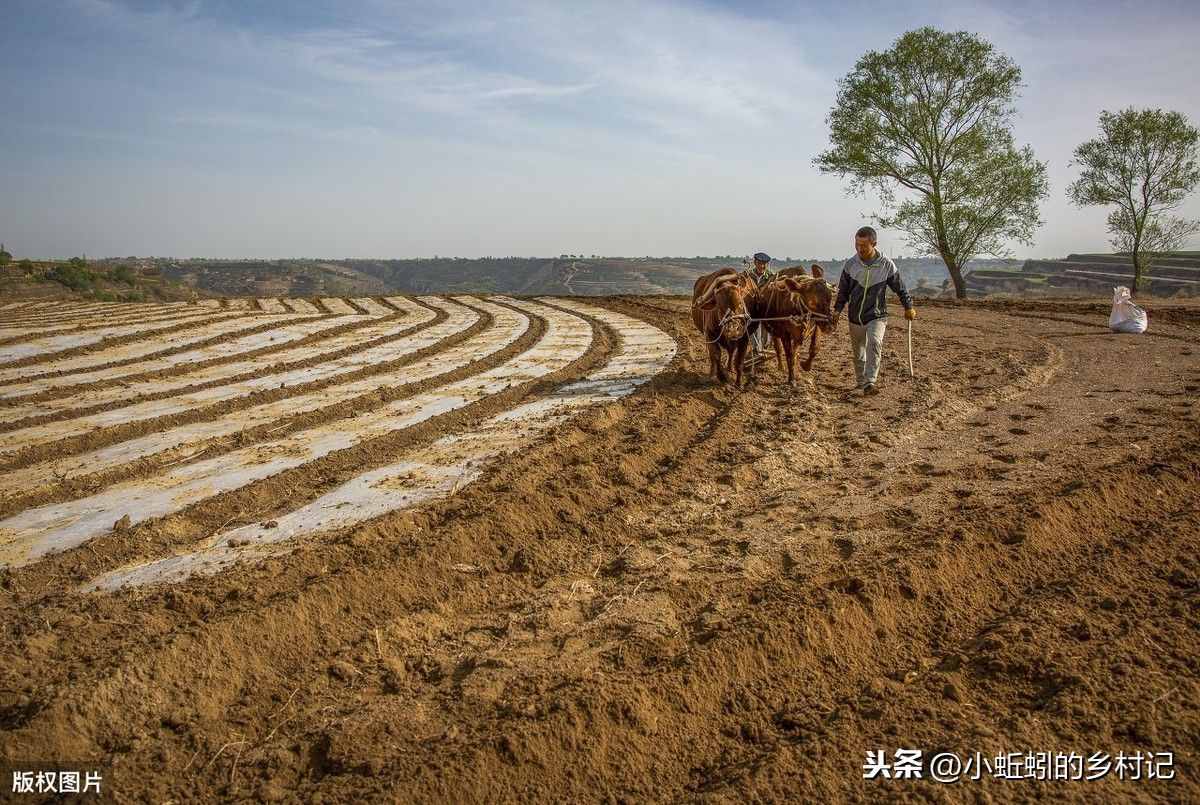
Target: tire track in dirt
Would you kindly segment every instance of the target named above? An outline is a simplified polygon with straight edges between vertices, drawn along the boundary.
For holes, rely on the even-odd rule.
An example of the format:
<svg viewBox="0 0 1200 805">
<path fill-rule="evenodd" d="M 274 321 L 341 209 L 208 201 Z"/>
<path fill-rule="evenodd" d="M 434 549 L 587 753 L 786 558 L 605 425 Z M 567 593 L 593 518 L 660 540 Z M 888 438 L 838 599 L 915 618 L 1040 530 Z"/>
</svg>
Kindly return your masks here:
<svg viewBox="0 0 1200 805">
<path fill-rule="evenodd" d="M 599 369 L 550 393 L 485 420 L 466 433 L 452 433 L 394 463 L 360 475 L 302 507 L 280 516 L 268 527 L 255 524 L 216 534 L 198 551 L 111 572 L 89 584 L 88 591 L 179 580 L 198 572 L 212 574 L 239 561 L 251 561 L 280 553 L 279 544 L 321 531 L 345 528 L 403 508 L 409 508 L 454 492 L 479 477 L 489 461 L 537 438 L 583 408 L 625 396 L 653 378 L 674 358 L 674 342 L 658 329 L 621 314 L 573 301 L 538 299 L 597 319 L 619 335 L 620 346 Z"/>
<path fill-rule="evenodd" d="M 447 413 L 505 390 L 517 383 L 526 383 L 552 373 L 582 357 L 591 343 L 592 329 L 584 319 L 546 306 L 512 301 L 519 308 L 542 316 L 548 321 L 547 333 L 527 352 L 475 376 L 385 406 L 352 419 L 349 423 L 336 422 L 298 432 L 292 436 L 179 467 L 144 484 L 134 482 L 119 484 L 93 497 L 54 506 L 28 510 L 0 523 L 0 544 L 5 557 L 22 564 L 53 549 L 73 547 L 111 530 L 115 518 L 109 516 L 113 506 L 130 513 L 130 524 L 169 514 L 197 502 L 323 458 L 328 455 L 415 426 L 439 414 Z"/>
<path fill-rule="evenodd" d="M 283 430 L 291 431 L 340 418 L 360 414 L 379 405 L 422 390 L 441 377 L 451 377 L 460 368 L 503 349 L 520 337 L 526 325 L 515 317 L 510 327 L 494 321 L 492 314 L 480 308 L 474 321 L 464 316 L 451 317 L 421 333 L 420 338 L 404 344 L 405 358 L 372 367 L 372 372 L 358 380 L 325 386 L 315 391 L 231 411 L 217 418 L 156 431 L 78 456 L 58 457 L 0 475 L 0 512 L 11 513 L 27 507 L 78 497 L 81 490 L 95 491 L 118 480 L 149 476 L 163 467 L 223 449 L 242 447 Z"/>
<path fill-rule="evenodd" d="M 356 315 L 350 324 L 343 323 L 350 317 L 328 317 L 297 323 L 266 335 L 249 337 L 245 342 L 261 348 L 243 351 L 233 360 L 226 361 L 218 346 L 206 350 L 203 369 L 188 364 L 189 354 L 168 357 L 153 370 L 123 377 L 120 387 L 89 386 L 70 396 L 48 398 L 26 404 L 20 399 L 11 399 L 0 410 L 0 431 L 17 432 L 16 440 L 33 445 L 58 429 L 64 436 L 88 429 L 81 423 L 37 428 L 36 426 L 83 418 L 93 426 L 138 418 L 138 411 L 124 411 L 128 407 L 153 411 L 180 407 L 184 400 L 160 402 L 184 393 L 200 401 L 227 398 L 241 388 L 259 389 L 281 384 L 302 382 L 307 376 L 337 369 L 334 363 L 352 361 L 354 355 L 366 349 L 374 349 L 417 332 L 444 315 L 425 307 L 416 321 L 400 316 L 381 318 Z"/>
</svg>

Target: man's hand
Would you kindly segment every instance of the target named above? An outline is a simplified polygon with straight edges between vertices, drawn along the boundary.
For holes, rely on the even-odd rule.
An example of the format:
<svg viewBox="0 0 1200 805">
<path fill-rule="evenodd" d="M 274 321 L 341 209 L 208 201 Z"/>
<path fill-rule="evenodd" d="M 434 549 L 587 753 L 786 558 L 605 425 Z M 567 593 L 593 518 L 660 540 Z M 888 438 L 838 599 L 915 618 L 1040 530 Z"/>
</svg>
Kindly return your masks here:
<svg viewBox="0 0 1200 805">
<path fill-rule="evenodd" d="M 906 309 L 904 315 L 906 320 L 911 321 L 916 318 L 916 312 L 915 308 L 911 307 Z"/>
</svg>

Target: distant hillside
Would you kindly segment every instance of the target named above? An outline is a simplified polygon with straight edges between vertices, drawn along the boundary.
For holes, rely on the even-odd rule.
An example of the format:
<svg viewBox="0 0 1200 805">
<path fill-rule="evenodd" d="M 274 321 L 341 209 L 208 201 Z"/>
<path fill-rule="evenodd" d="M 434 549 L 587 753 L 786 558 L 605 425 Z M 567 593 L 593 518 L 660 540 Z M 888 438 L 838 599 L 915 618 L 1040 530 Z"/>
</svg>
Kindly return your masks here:
<svg viewBox="0 0 1200 805">
<path fill-rule="evenodd" d="M 473 293 L 597 295 L 622 294 L 689 294 L 697 277 L 721 267 L 743 268 L 742 257 L 588 257 L 567 255 L 554 258 L 448 258 L 381 260 L 311 260 L 233 261 L 205 260 L 160 261 L 164 277 L 221 296 L 289 296 L 360 295 L 390 293 Z M 899 258 L 897 262 L 909 286 L 931 293 L 939 292 L 948 275 L 942 262 L 933 258 Z M 777 259 L 772 268 L 818 263 L 826 268 L 829 280 L 836 281 L 844 258 Z M 1021 262 L 1013 260 L 982 260 L 973 262 L 971 268 L 1017 270 Z"/>
<path fill-rule="evenodd" d="M 1132 284 L 1134 272 L 1130 254 L 1072 254 L 1060 260 L 1031 259 L 1024 262 L 1019 271 L 1003 270 L 972 271 L 967 280 L 968 290 L 978 293 L 1010 292 L 1110 294 L 1114 286 Z M 1192 296 L 1200 294 L 1200 253 L 1182 251 L 1155 255 L 1151 266 L 1144 279 L 1144 290 L 1155 296 Z"/>
<path fill-rule="evenodd" d="M 102 301 L 146 302 L 151 301 L 184 301 L 210 295 L 202 289 L 188 286 L 162 276 L 160 268 L 154 261 L 131 258 L 127 260 L 106 260 L 90 262 L 81 257 L 65 261 L 9 260 L 0 265 L 0 300 L 36 298 L 75 298 Z"/>
</svg>

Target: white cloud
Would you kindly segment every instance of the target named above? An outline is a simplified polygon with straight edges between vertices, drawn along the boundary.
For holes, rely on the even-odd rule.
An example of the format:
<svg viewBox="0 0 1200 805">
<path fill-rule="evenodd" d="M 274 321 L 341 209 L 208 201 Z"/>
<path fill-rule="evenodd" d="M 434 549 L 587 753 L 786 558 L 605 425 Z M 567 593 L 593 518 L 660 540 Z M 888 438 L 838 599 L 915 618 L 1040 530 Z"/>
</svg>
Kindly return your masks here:
<svg viewBox="0 0 1200 805">
<path fill-rule="evenodd" d="M 340 4 L 326 26 L 282 28 L 277 20 L 216 18 L 203 2 L 139 12 L 114 0 L 69 0 L 89 29 L 83 49 L 97 50 L 75 74 L 76 94 L 98 111 L 76 127 L 56 117 L 22 116 L 12 130 L 63 141 L 89 140 L 89 149 L 69 149 L 52 169 L 35 160 L 0 155 L 0 170 L 7 165 L 30 186 L 0 205 L 0 217 L 46 245 L 42 253 L 71 253 L 52 245 L 68 231 L 102 233 L 116 254 L 136 250 L 126 242 L 156 253 L 286 254 L 693 253 L 757 250 L 817 256 L 843 252 L 870 200 L 846 199 L 837 178 L 816 174 L 809 160 L 827 144 L 823 122 L 840 78 L 863 51 L 887 47 L 903 30 L 925 24 L 980 32 L 1023 66 L 1028 85 L 1018 106 L 1017 137 L 1051 163 L 1052 196 L 1034 254 L 1104 248 L 1103 211 L 1074 211 L 1063 198 L 1071 147 L 1094 133 L 1098 110 L 1136 102 L 1192 110 L 1200 106 L 1197 85 L 1182 78 L 1194 70 L 1195 15 L 1165 11 L 1153 2 L 1100 12 L 1054 5 L 901 1 L 867 15 L 852 6 L 796 7 L 770 17 L 680 1 L 561 3 L 510 0 L 447 3 L 362 0 Z M 92 178 L 69 204 L 43 188 L 68 169 Z M 1140 72 L 1127 69 L 1128 53 L 1138 53 Z M 75 99 L 51 96 L 61 110 Z M 77 59 L 52 63 L 68 72 Z M 120 153 L 97 154 L 107 142 Z M 86 242 L 75 251 L 102 252 Z M 183 219 L 204 235 L 190 236 Z"/>
</svg>

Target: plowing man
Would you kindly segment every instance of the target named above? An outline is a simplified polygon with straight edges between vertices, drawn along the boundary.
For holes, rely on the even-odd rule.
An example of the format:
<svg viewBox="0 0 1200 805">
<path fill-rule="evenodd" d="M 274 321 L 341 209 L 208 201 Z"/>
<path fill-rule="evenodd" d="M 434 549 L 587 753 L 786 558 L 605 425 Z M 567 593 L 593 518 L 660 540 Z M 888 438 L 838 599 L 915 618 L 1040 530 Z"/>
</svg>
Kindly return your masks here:
<svg viewBox="0 0 1200 805">
<path fill-rule="evenodd" d="M 883 340 L 887 321 L 886 289 L 891 288 L 898 296 L 905 310 L 905 318 L 911 321 L 917 316 L 912 299 L 893 261 L 880 253 L 876 248 L 877 233 L 871 226 L 863 226 L 855 233 L 855 256 L 845 262 L 839 283 L 835 305 L 835 316 L 839 318 L 843 309 L 849 305 L 849 329 L 857 386 L 866 396 L 878 393 L 876 383 L 881 361 Z"/>
<path fill-rule="evenodd" d="M 772 258 L 764 252 L 758 252 L 753 255 L 753 267 L 749 273 L 750 278 L 756 288 L 761 288 L 776 278 L 776 274 L 768 269 Z M 751 362 L 756 363 L 762 359 L 767 342 L 768 337 L 765 326 L 755 325 L 751 337 L 752 353 L 750 357 Z"/>
</svg>

